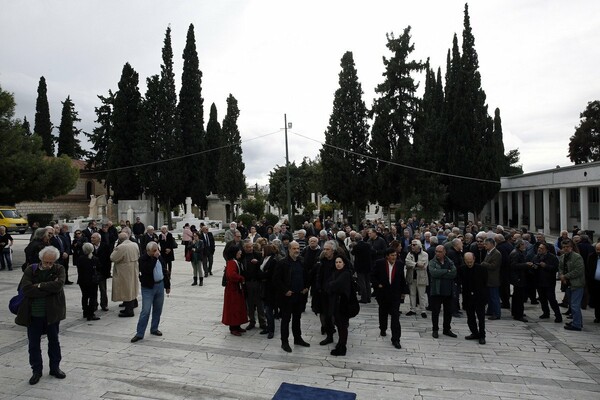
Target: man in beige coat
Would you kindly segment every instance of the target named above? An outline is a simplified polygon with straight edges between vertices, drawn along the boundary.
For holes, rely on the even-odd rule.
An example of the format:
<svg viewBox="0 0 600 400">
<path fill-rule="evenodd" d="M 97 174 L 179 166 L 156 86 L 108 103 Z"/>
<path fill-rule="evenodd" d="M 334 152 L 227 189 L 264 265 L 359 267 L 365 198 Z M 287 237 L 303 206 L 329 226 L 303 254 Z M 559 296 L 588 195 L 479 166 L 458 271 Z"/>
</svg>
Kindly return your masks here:
<svg viewBox="0 0 600 400">
<path fill-rule="evenodd" d="M 417 307 L 417 295 L 419 302 L 418 307 L 422 318 L 427 318 L 426 308 L 428 305 L 428 301 L 426 292 L 426 288 L 429 283 L 427 270 L 429 261 L 427 253 L 423 250 L 421 242 L 413 238 L 410 249 L 405 260 L 406 270 L 406 281 L 409 287 L 410 293 L 410 311 L 405 315 L 409 316 L 416 315 Z"/>
<path fill-rule="evenodd" d="M 120 312 L 119 317 L 134 317 L 133 309 L 139 290 L 139 267 L 138 262 L 140 254 L 138 244 L 129 240 L 129 235 L 125 232 L 121 232 L 118 238 L 118 242 L 110 257 L 114 264 L 113 268 L 112 291 L 112 301 L 116 302 L 121 301 L 124 303 L 125 309 Z"/>
</svg>

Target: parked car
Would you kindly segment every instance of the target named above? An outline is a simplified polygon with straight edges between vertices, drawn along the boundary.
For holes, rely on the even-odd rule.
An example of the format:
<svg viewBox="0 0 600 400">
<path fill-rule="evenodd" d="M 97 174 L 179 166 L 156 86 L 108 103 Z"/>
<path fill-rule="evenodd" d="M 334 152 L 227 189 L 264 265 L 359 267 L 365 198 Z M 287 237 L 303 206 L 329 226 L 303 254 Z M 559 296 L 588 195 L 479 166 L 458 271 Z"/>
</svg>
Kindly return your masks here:
<svg viewBox="0 0 600 400">
<path fill-rule="evenodd" d="M 28 223 L 27 219 L 23 218 L 17 211 L 15 207 L 11 206 L 0 206 L 0 225 L 5 226 L 7 231 L 17 231 L 21 234 L 25 233 L 28 227 Z"/>
</svg>

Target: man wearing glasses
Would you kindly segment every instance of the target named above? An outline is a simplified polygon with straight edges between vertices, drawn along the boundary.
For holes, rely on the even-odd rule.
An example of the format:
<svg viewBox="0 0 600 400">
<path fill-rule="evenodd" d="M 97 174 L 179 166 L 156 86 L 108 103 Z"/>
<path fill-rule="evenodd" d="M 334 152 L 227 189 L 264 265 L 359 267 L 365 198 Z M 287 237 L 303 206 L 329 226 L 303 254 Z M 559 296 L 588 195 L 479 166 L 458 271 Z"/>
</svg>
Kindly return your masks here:
<svg viewBox="0 0 600 400">
<path fill-rule="evenodd" d="M 567 330 L 578 331 L 582 331 L 582 321 L 581 304 L 585 283 L 584 265 L 583 258 L 577 253 L 573 251 L 573 242 L 569 239 L 564 239 L 561 244 L 562 252 L 559 262 L 560 281 L 567 286 L 567 292 L 570 303 L 570 308 L 573 319 L 572 323 L 568 323 L 563 327 Z"/>
</svg>

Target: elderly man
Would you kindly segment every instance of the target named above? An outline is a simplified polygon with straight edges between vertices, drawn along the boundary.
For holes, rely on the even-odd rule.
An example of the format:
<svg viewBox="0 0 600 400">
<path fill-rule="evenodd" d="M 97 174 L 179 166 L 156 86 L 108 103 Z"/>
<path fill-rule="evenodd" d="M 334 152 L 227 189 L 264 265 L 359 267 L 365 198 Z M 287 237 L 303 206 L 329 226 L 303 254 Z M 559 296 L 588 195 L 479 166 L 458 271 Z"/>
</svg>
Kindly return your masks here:
<svg viewBox="0 0 600 400">
<path fill-rule="evenodd" d="M 100 267 L 98 271 L 100 276 L 98 286 L 100 293 L 100 306 L 103 311 L 108 311 L 107 281 L 107 277 L 111 275 L 111 263 L 110 258 L 111 250 L 106 243 L 102 242 L 100 233 L 96 232 L 91 235 L 91 242 L 94 246 L 93 254 L 97 257 L 100 263 Z"/>
<path fill-rule="evenodd" d="M 559 276 L 562 284 L 566 285 L 570 308 L 573 319 L 572 323 L 567 323 L 564 327 L 566 330 L 581 331 L 583 327 L 582 322 L 581 304 L 585 283 L 584 262 L 582 256 L 573 251 L 573 242 L 569 239 L 563 239 L 561 243 L 562 254 L 559 261 Z"/>
<path fill-rule="evenodd" d="M 532 261 L 535 271 L 536 284 L 539 295 L 539 300 L 543 313 L 539 318 L 542 319 L 548 319 L 550 315 L 549 303 L 555 315 L 555 323 L 562 323 L 562 318 L 556 297 L 556 275 L 558 271 L 559 260 L 551 251 L 553 245 L 545 243 L 538 243 L 537 250 L 537 254 Z"/>
<path fill-rule="evenodd" d="M 264 310 L 264 305 L 261 296 L 261 274 L 260 267 L 262 263 L 262 255 L 254 252 L 252 239 L 248 238 L 243 241 L 243 252 L 240 260 L 242 274 L 245 279 L 246 295 L 246 304 L 249 323 L 245 329 L 250 330 L 256 326 L 256 314 L 258 314 L 258 320 L 260 328 L 266 332 L 267 325 Z"/>
<path fill-rule="evenodd" d="M 139 282 L 138 278 L 139 272 L 138 262 L 140 254 L 138 244 L 131 241 L 127 232 L 121 232 L 118 236 L 118 243 L 114 250 L 110 256 L 110 260 L 114 262 L 112 286 L 112 301 L 116 302 L 122 301 L 125 308 L 119 313 L 119 317 L 134 317 L 133 310 L 139 289 Z"/>
<path fill-rule="evenodd" d="M 488 299 L 488 313 L 490 316 L 489 320 L 496 320 L 501 318 L 500 295 L 499 289 L 500 287 L 500 272 L 502 264 L 502 254 L 495 248 L 496 244 L 495 240 L 491 238 L 486 238 L 484 242 L 486 253 L 484 260 L 481 264 L 487 271 L 487 286 L 489 294 Z"/>
<path fill-rule="evenodd" d="M 335 258 L 339 255 L 337 252 L 337 241 L 331 240 L 325 243 L 319 257 L 319 261 L 315 266 L 316 269 L 314 285 L 312 288 L 312 308 L 315 313 L 319 314 L 321 325 L 321 332 L 327 335 L 325 339 L 319 345 L 325 345 L 333 343 L 334 325 L 331 311 L 333 307 L 330 307 L 329 298 L 326 292 L 326 286 L 331 276 L 335 270 Z"/>
<path fill-rule="evenodd" d="M 289 329 L 290 319 L 292 322 L 292 330 L 294 338 L 294 344 L 299 346 L 310 347 L 310 344 L 304 341 L 302 337 L 301 326 L 301 316 L 307 301 L 307 294 L 309 290 L 309 281 L 308 272 L 303 266 L 298 243 L 294 241 L 289 243 L 289 248 L 287 257 L 279 262 L 275 271 L 273 278 L 273 283 L 277 292 L 278 301 L 281 311 L 281 335 L 282 349 L 286 352 L 292 352 L 289 342 Z"/>
<path fill-rule="evenodd" d="M 356 242 L 352 248 L 351 252 L 354 257 L 354 266 L 360 290 L 361 297 L 360 302 L 366 304 L 371 302 L 371 289 L 370 276 L 373 264 L 371 253 L 371 246 L 363 239 L 362 235 L 358 234 L 356 236 Z"/>
<path fill-rule="evenodd" d="M 15 322 L 19 325 L 27 327 L 29 355 L 29 360 L 33 373 L 28 383 L 33 385 L 39 382 L 42 375 L 43 366 L 41 348 L 41 336 L 46 333 L 48 340 L 48 350 L 50 375 L 63 380 L 67 375 L 60 369 L 61 351 L 58 335 L 60 321 L 66 318 L 66 305 L 64 292 L 65 272 L 64 266 L 57 262 L 60 257 L 60 252 L 53 246 L 43 247 L 39 254 L 40 263 L 36 266 L 29 265 L 25 270 L 19 286 L 23 289 L 24 298 L 19 308 Z"/>
<path fill-rule="evenodd" d="M 476 264 L 474 255 L 469 252 L 464 255 L 464 260 L 465 264 L 459 269 L 458 273 L 462 288 L 463 300 L 467 316 L 467 323 L 470 330 L 471 334 L 465 337 L 466 340 L 478 340 L 481 345 L 485 344 L 485 308 L 488 296 L 488 270 L 480 264 Z"/>
<path fill-rule="evenodd" d="M 152 225 L 148 225 L 146 229 L 146 231 L 141 237 L 139 240 L 140 249 L 140 253 L 144 252 L 148 243 L 152 242 L 156 242 L 158 245 L 159 239 L 159 238 L 155 231 L 154 227 Z"/>
<path fill-rule="evenodd" d="M 594 323 L 600 323 L 600 243 L 595 244 L 595 252 L 589 255 L 588 259 L 586 261 L 586 283 L 590 294 L 589 305 L 594 308 L 595 316 Z"/>
<path fill-rule="evenodd" d="M 208 226 L 204 225 L 201 229 L 201 233 L 200 237 L 204 244 L 204 251 L 202 260 L 204 273 L 204 277 L 208 277 L 208 275 L 213 275 L 212 271 L 213 261 L 215 251 L 216 247 L 214 237 L 212 233 L 209 230 Z"/>
<path fill-rule="evenodd" d="M 226 231 L 225 232 L 224 236 L 224 240 L 226 244 L 234 240 L 235 235 L 237 230 L 237 223 L 232 221 L 229 225 L 230 229 Z M 241 237 L 241 231 L 240 233 L 240 239 Z"/>
<path fill-rule="evenodd" d="M 527 275 L 533 266 L 533 262 L 527 262 L 525 253 L 527 244 L 521 239 L 517 239 L 515 242 L 515 248 L 510 254 L 510 270 L 511 282 L 513 286 L 512 307 L 511 308 L 513 319 L 524 322 L 529 322 L 524 316 L 524 303 L 526 299 L 527 289 Z"/>
<path fill-rule="evenodd" d="M 409 287 L 410 293 L 410 311 L 405 315 L 409 316 L 416 315 L 417 305 L 417 294 L 419 302 L 419 311 L 422 318 L 427 318 L 426 307 L 428 306 L 426 288 L 429 283 L 427 268 L 429 260 L 428 255 L 422 248 L 421 242 L 414 238 L 411 243 L 411 249 L 407 256 L 405 261 L 406 269 L 406 281 Z"/>
<path fill-rule="evenodd" d="M 163 336 L 162 332 L 158 330 L 164 302 L 164 293 L 170 294 L 170 279 L 166 264 L 160 253 L 159 245 L 155 242 L 149 242 L 146 247 L 146 253 L 139 258 L 139 279 L 141 283 L 142 299 L 142 307 L 137 326 L 136 334 L 131 340 L 132 344 L 143 339 L 150 317 L 150 312 L 152 312 L 152 319 L 150 333 L 157 336 Z"/>
<path fill-rule="evenodd" d="M 70 249 L 71 244 L 69 239 L 66 237 L 61 235 L 61 230 L 60 225 L 56 224 L 53 227 L 53 234 L 50 240 L 50 244 L 59 250 L 61 256 L 58 262 L 65 267 L 65 285 L 70 285 L 74 283 L 68 279 L 68 269 Z"/>
<path fill-rule="evenodd" d="M 451 325 L 453 310 L 453 288 L 457 274 L 457 269 L 452 260 L 446 256 L 446 251 L 443 245 L 438 245 L 435 250 L 435 257 L 429 263 L 429 269 L 431 276 L 430 298 L 432 313 L 432 335 L 435 339 L 439 337 L 439 315 L 442 304 L 444 309 L 443 320 L 443 334 L 456 339 L 457 335 L 451 331 Z"/>
<path fill-rule="evenodd" d="M 379 327 L 381 336 L 386 336 L 388 321 L 390 315 L 392 336 L 391 338 L 392 344 L 396 349 L 401 349 L 400 339 L 401 335 L 401 327 L 399 318 L 400 314 L 400 305 L 409 291 L 404 275 L 404 266 L 397 253 L 393 248 L 388 248 L 385 252 L 384 258 L 376 261 L 371 277 L 371 281 L 375 290 L 375 295 L 379 308 Z"/>
</svg>

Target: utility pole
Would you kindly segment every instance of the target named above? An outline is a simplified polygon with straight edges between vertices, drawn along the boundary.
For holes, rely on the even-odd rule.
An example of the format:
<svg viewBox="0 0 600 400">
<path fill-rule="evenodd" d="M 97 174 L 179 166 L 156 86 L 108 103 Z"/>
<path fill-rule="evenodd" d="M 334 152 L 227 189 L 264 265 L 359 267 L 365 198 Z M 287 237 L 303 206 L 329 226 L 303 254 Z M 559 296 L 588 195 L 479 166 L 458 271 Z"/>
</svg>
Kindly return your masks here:
<svg viewBox="0 0 600 400">
<path fill-rule="evenodd" d="M 287 190 L 287 197 L 288 217 L 288 221 L 290 232 L 293 232 L 293 215 L 291 203 L 291 197 L 290 174 L 290 167 L 288 151 L 288 138 L 287 131 L 288 127 L 286 114 L 284 114 L 285 143 L 286 153 L 286 168 Z"/>
</svg>

